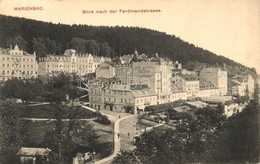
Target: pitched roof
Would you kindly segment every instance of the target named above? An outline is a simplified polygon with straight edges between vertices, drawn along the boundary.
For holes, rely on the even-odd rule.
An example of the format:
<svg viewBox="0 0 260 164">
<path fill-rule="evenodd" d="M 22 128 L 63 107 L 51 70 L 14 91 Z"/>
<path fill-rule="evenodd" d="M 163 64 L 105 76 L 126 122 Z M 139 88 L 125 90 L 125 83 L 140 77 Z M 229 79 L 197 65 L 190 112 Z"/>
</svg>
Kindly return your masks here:
<svg viewBox="0 0 260 164">
<path fill-rule="evenodd" d="M 150 90 L 131 90 L 131 94 L 132 93 L 134 97 L 144 97 L 153 96 L 157 95 L 157 94 Z"/>
<path fill-rule="evenodd" d="M 199 85 L 200 89 L 207 89 L 218 88 L 210 81 L 200 81 Z"/>
<path fill-rule="evenodd" d="M 190 75 L 177 75 L 179 76 L 183 79 L 187 81 L 198 81 L 199 79 L 199 77 L 198 76 Z"/>
</svg>

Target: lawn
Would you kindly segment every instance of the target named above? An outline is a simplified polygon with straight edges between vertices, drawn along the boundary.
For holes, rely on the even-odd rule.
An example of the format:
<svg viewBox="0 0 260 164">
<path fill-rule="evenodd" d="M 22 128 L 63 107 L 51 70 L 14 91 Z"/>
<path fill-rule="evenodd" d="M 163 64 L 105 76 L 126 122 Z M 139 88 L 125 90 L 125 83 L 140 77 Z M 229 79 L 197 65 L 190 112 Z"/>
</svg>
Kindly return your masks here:
<svg viewBox="0 0 260 164">
<path fill-rule="evenodd" d="M 24 118 L 54 118 L 54 112 L 53 112 L 55 109 L 52 105 L 48 104 L 49 105 L 30 106 L 22 106 L 20 107 L 21 111 L 21 117 Z M 96 113 L 85 109 L 79 106 L 65 106 L 63 109 L 63 117 L 64 119 L 69 118 L 69 115 L 72 114 L 76 114 L 76 117 L 74 118 L 82 119 L 86 119 L 96 117 L 97 115 Z"/>
<path fill-rule="evenodd" d="M 23 121 L 24 125 L 24 130 L 27 134 L 27 136 L 23 144 L 23 146 L 34 147 L 44 147 L 44 138 L 47 132 L 53 130 L 55 126 L 54 121 Z M 99 141 L 100 143 L 98 147 L 97 147 L 95 151 L 97 152 L 96 159 L 100 159 L 110 155 L 112 153 L 112 149 L 113 145 L 112 146 L 113 141 L 112 130 L 112 125 L 104 125 L 91 120 L 87 121 L 84 121 L 84 123 L 93 125 L 93 127 L 96 131 L 99 136 L 98 142 Z"/>
</svg>

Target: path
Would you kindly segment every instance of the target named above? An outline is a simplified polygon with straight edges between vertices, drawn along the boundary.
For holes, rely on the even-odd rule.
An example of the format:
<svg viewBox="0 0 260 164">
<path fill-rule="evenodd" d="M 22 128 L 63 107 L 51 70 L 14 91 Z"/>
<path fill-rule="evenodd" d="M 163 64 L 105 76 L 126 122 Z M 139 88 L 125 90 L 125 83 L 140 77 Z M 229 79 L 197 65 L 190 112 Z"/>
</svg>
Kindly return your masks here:
<svg viewBox="0 0 260 164">
<path fill-rule="evenodd" d="M 56 121 L 56 119 L 42 118 L 21 118 L 21 120 L 25 120 L 36 121 Z M 94 119 L 77 119 L 79 120 L 86 121 L 90 121 Z M 70 121 L 70 119 L 62 119 L 62 121 Z"/>
<path fill-rule="evenodd" d="M 114 121 L 118 118 L 114 116 L 110 114 L 109 114 L 99 111 L 101 113 L 102 115 L 106 115 L 107 116 L 109 120 L 110 120 Z M 98 110 L 92 108 L 81 104 L 80 106 L 88 110 L 95 112 L 97 112 Z"/>
<path fill-rule="evenodd" d="M 120 130 L 119 127 L 120 121 L 121 121 L 128 118 L 133 117 L 135 116 L 133 115 L 129 115 L 131 116 L 127 116 L 119 119 L 115 121 L 114 126 L 114 149 L 113 154 L 108 157 L 105 158 L 95 162 L 97 163 L 95 164 L 100 164 L 108 162 L 113 160 L 114 156 L 115 158 L 117 154 L 120 150 L 120 137 L 118 137 L 118 134 L 120 134 Z"/>
<path fill-rule="evenodd" d="M 27 106 L 34 106 L 47 105 L 51 103 L 47 102 L 33 102 L 36 104 L 30 104 Z"/>
</svg>

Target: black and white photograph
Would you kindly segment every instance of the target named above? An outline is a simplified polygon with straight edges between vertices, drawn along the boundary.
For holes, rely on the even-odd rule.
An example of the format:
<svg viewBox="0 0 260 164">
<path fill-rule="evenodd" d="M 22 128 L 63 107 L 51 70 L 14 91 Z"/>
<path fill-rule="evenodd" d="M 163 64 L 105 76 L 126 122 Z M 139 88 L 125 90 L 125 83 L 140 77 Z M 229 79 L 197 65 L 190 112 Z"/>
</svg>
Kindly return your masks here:
<svg viewBox="0 0 260 164">
<path fill-rule="evenodd" d="M 260 123 L 259 117 L 260 75 L 260 0 L 99 0 L 0 0 L 0 164 L 190 164 L 223 164 L 260 163 L 259 145 Z"/>
</svg>

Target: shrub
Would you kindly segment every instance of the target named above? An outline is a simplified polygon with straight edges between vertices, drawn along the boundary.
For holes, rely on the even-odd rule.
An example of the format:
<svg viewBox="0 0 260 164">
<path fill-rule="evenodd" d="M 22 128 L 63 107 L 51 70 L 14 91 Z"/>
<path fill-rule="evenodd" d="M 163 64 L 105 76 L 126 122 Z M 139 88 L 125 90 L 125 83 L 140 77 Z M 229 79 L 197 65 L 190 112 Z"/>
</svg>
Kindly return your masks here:
<svg viewBox="0 0 260 164">
<path fill-rule="evenodd" d="M 111 123 L 111 122 L 108 118 L 107 116 L 103 115 L 99 116 L 98 117 L 95 121 L 102 124 L 106 125 L 110 125 Z"/>
</svg>

